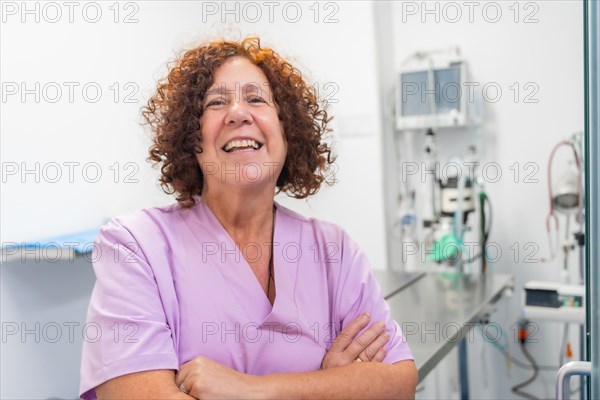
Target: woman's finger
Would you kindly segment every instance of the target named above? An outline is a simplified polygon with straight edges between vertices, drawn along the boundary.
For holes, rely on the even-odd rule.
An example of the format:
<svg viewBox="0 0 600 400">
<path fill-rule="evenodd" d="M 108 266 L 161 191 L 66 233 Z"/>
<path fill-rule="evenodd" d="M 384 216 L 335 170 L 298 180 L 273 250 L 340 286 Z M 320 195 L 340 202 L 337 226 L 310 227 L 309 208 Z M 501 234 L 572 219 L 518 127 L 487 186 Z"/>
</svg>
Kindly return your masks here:
<svg viewBox="0 0 600 400">
<path fill-rule="evenodd" d="M 372 343 L 367 346 L 368 347 L 357 356 L 363 361 L 375 361 L 376 355 L 380 353 L 378 352 L 383 349 L 385 345 L 390 339 L 390 335 L 384 330 Z"/>
<path fill-rule="evenodd" d="M 351 342 L 346 349 L 346 352 L 354 359 L 366 349 L 382 334 L 385 329 L 385 325 L 382 321 L 378 321 L 370 327 L 366 331 Z"/>
<path fill-rule="evenodd" d="M 344 351 L 353 341 L 356 335 L 367 325 L 370 320 L 370 316 L 368 313 L 364 313 L 349 323 L 336 337 L 330 349 L 331 351 L 340 353 Z"/>
<path fill-rule="evenodd" d="M 186 363 L 181 365 L 175 375 L 175 383 L 179 388 L 181 384 L 182 385 L 190 371 L 190 367 L 189 362 Z M 188 392 L 190 388 L 186 388 Z"/>
<path fill-rule="evenodd" d="M 383 348 L 381 348 L 376 354 L 374 358 L 370 361 L 375 362 L 383 362 L 387 354 L 387 351 Z"/>
</svg>

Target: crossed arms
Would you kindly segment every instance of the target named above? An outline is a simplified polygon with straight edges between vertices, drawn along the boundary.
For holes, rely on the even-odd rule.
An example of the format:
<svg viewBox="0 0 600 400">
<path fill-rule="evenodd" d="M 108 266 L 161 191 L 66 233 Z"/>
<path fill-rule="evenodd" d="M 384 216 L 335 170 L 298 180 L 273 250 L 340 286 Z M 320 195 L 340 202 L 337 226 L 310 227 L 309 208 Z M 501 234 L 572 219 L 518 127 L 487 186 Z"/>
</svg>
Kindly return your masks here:
<svg viewBox="0 0 600 400">
<path fill-rule="evenodd" d="M 361 316 L 353 321 L 341 331 L 324 357 L 321 370 L 315 371 L 291 373 L 280 373 L 257 376 L 242 373 L 202 356 L 196 358 L 182 365 L 177 373 L 172 370 L 157 370 L 140 372 L 121 376 L 108 381 L 97 387 L 96 392 L 99 399 L 168 399 L 243 398 L 268 399 L 291 398 L 299 399 L 326 398 L 364 399 L 369 398 L 391 398 L 414 399 L 416 383 L 418 379 L 416 367 L 412 360 L 405 360 L 390 364 L 381 363 L 385 356 L 384 344 L 389 340 L 381 324 L 374 324 L 361 335 L 356 337 L 360 330 L 370 322 Z M 353 362 L 358 357 L 367 362 Z M 189 394 L 184 393 L 179 387 L 184 388 Z"/>
</svg>

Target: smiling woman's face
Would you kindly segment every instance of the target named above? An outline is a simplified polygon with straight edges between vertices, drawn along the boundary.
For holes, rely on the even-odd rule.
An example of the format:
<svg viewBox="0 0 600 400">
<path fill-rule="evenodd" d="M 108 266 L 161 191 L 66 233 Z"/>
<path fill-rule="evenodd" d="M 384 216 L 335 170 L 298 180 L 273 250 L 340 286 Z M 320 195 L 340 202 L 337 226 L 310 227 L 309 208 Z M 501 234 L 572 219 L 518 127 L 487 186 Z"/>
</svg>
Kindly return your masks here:
<svg viewBox="0 0 600 400">
<path fill-rule="evenodd" d="M 216 185 L 268 185 L 274 188 L 285 161 L 287 147 L 284 137 L 283 128 L 278 117 L 278 111 L 266 76 L 262 70 L 244 57 L 236 57 L 229 60 L 216 71 L 214 83 L 207 92 L 203 101 L 204 111 L 200 119 L 203 151 L 196 156 L 205 177 L 205 184 L 209 187 Z"/>
</svg>

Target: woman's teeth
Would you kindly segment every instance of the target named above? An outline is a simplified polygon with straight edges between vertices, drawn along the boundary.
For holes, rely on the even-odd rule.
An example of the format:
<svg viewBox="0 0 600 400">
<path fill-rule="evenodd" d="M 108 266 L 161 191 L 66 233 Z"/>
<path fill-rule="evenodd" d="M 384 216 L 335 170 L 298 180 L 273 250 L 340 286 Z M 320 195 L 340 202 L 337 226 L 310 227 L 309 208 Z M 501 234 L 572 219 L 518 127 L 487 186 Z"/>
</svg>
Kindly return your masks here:
<svg viewBox="0 0 600 400">
<path fill-rule="evenodd" d="M 224 151 L 229 152 L 245 150 L 258 150 L 262 146 L 257 142 L 253 140 L 233 140 L 224 146 Z"/>
</svg>

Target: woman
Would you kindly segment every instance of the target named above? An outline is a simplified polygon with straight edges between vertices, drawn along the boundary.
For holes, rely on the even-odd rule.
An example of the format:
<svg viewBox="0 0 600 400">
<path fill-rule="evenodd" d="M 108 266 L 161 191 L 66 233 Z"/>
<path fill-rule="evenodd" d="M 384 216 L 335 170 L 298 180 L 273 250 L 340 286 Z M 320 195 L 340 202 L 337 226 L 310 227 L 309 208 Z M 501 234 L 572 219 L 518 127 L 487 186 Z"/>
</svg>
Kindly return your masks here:
<svg viewBox="0 0 600 400">
<path fill-rule="evenodd" d="M 97 278 L 88 313 L 88 322 L 102 332 L 98 340 L 84 342 L 80 392 L 84 398 L 234 398 L 413 397 L 417 378 L 412 355 L 373 278 L 365 255 L 340 227 L 331 223 L 303 217 L 274 202 L 276 189 L 302 199 L 318 190 L 330 161 L 330 148 L 321 141 L 329 118 L 297 70 L 270 49 L 261 47 L 258 39 L 248 38 L 240 43 L 223 41 L 204 44 L 185 53 L 149 102 L 143 114 L 155 133 L 149 159 L 162 165 L 161 183 L 167 192 L 177 192 L 177 205 L 147 209 L 129 216 L 115 218 L 102 228 L 95 245 L 94 267 Z"/>
</svg>

